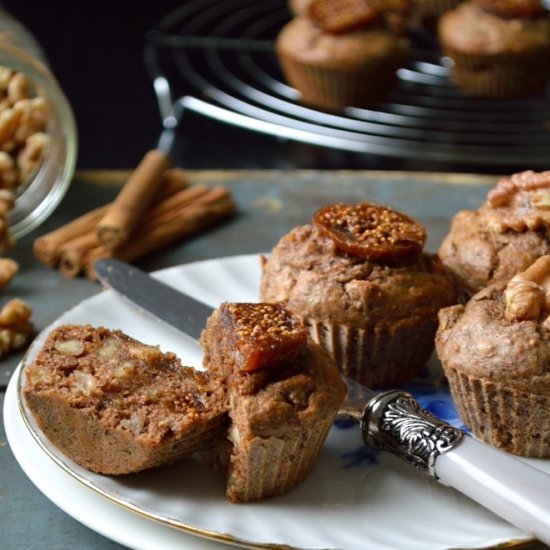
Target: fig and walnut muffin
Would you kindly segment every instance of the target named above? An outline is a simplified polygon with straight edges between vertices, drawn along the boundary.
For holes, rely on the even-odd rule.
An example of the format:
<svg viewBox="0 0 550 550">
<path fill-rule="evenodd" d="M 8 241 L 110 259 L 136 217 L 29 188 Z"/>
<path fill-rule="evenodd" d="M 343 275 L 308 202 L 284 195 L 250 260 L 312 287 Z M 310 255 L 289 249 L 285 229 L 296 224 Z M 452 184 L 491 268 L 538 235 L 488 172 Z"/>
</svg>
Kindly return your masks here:
<svg viewBox="0 0 550 550">
<path fill-rule="evenodd" d="M 550 225 L 550 170 L 537 173 L 529 170 L 500 179 L 495 187 L 489 191 L 485 202 L 476 210 L 462 210 L 453 217 L 448 234 L 444 237 L 438 252 L 443 263 L 455 276 L 461 295 L 466 299 L 483 288 L 495 282 L 508 281 L 517 273 L 525 269 L 539 257 L 550 253 L 550 238 L 548 232 Z"/>
<path fill-rule="evenodd" d="M 465 91 L 476 96 L 499 99 L 521 97 L 543 93 L 550 77 L 550 13 L 540 0 L 466 0 L 455 8 L 443 14 L 438 22 L 438 37 L 443 53 L 452 59 L 451 76 L 456 85 Z"/>
<path fill-rule="evenodd" d="M 316 344 L 308 339 L 306 330 L 299 318 L 292 315 L 279 304 L 251 303 L 223 303 L 210 317 L 200 339 L 204 350 L 204 366 L 214 375 L 223 379 L 228 388 L 230 424 L 225 437 L 220 438 L 210 453 L 210 460 L 226 472 L 226 497 L 233 502 L 254 501 L 286 493 L 304 479 L 311 470 L 347 390 L 332 358 Z"/>
<path fill-rule="evenodd" d="M 327 110 L 338 111 L 348 106 L 365 107 L 386 99 L 397 81 L 396 71 L 408 62 L 410 46 L 408 39 L 397 27 L 403 18 L 399 11 L 399 0 L 386 0 L 387 6 L 381 2 L 371 2 L 364 0 L 312 0 L 300 16 L 295 17 L 282 28 L 276 40 L 276 52 L 285 80 L 299 92 L 302 103 Z"/>
<path fill-rule="evenodd" d="M 550 458 L 550 324 L 550 256 L 543 256 L 508 282 L 495 283 L 474 295 L 466 305 L 458 305 L 443 309 L 439 314 L 440 324 L 436 339 L 436 348 L 449 384 L 452 397 L 462 420 L 478 438 L 501 449 L 521 456 Z"/>
<path fill-rule="evenodd" d="M 263 258 L 260 293 L 261 301 L 283 303 L 290 310 L 304 319 L 311 337 L 332 354 L 341 371 L 369 387 L 387 387 L 396 385 L 410 378 L 420 370 L 433 352 L 438 310 L 455 303 L 455 282 L 436 255 L 423 252 L 426 236 L 424 227 L 404 214 L 380 205 L 365 202 L 357 204 L 340 204 L 324 206 L 314 215 L 312 223 L 294 229 L 280 239 L 267 259 Z"/>
</svg>

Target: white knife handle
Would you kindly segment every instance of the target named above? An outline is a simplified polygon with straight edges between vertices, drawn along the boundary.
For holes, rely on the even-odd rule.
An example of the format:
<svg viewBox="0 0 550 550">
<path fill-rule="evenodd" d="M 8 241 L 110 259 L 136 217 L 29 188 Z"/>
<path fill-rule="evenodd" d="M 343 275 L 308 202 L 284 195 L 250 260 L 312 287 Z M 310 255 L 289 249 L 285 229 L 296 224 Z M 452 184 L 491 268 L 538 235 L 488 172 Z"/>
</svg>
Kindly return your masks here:
<svg viewBox="0 0 550 550">
<path fill-rule="evenodd" d="M 367 404 L 362 420 L 363 439 L 368 446 L 391 452 L 422 470 L 446 485 L 451 486 L 527 533 L 550 545 L 550 476 L 502 451 L 473 439 L 460 430 L 449 425 L 423 410 L 409 393 L 398 391 L 390 391 L 378 395 Z"/>
<path fill-rule="evenodd" d="M 435 472 L 441 482 L 453 487 L 517 527 L 545 543 L 550 545 L 550 476 L 502 451 L 478 441 L 469 436 L 465 436 L 461 444 L 450 451 L 439 456 L 436 461 Z"/>
</svg>

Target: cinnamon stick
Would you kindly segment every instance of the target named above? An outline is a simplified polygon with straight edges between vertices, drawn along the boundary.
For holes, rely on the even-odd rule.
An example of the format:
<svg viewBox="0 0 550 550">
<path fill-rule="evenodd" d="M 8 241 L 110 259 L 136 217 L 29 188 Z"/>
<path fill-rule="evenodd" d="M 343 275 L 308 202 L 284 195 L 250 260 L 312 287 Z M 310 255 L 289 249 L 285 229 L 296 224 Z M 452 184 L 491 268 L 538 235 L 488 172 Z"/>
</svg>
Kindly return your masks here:
<svg viewBox="0 0 550 550">
<path fill-rule="evenodd" d="M 107 249 L 114 250 L 127 240 L 139 222 L 141 217 L 150 204 L 162 181 L 162 175 L 169 167 L 169 160 L 166 154 L 158 150 L 152 150 L 147 153 L 98 224 L 96 230 L 98 242 Z"/>
<path fill-rule="evenodd" d="M 228 217 L 234 212 L 235 204 L 228 191 L 222 187 L 216 187 L 204 195 L 198 200 L 180 209 L 168 222 L 162 217 L 155 218 L 155 223 L 150 225 L 148 229 L 137 231 L 130 239 L 125 246 L 115 250 L 110 250 L 100 246 L 90 250 L 85 259 L 85 271 L 88 278 L 95 279 L 93 264 L 99 259 L 112 257 L 130 262 L 135 261 L 174 242 L 193 235 L 215 225 Z"/>
<path fill-rule="evenodd" d="M 76 277 L 81 273 L 85 257 L 87 253 L 98 246 L 95 230 L 86 233 L 64 243 L 59 249 L 59 254 L 60 258 L 58 268 L 61 274 L 67 277 Z"/>
<path fill-rule="evenodd" d="M 152 227 L 176 217 L 184 206 L 196 201 L 205 196 L 210 197 L 214 200 L 219 193 L 208 195 L 208 189 L 206 185 L 200 184 L 180 191 L 168 196 L 156 204 L 154 208 L 144 216 L 141 232 L 147 232 Z M 86 254 L 99 246 L 95 229 L 61 244 L 58 249 L 59 263 L 58 268 L 61 274 L 67 277 L 77 277 L 82 270 Z"/>
<path fill-rule="evenodd" d="M 96 227 L 113 203 L 108 203 L 89 212 L 54 230 L 49 233 L 39 237 L 33 242 L 33 253 L 36 259 L 48 267 L 55 267 L 61 259 L 60 248 L 74 239 L 90 232 L 95 232 Z M 188 188 L 188 182 L 183 170 L 179 168 L 170 168 L 164 173 L 162 179 L 162 186 L 157 192 L 154 198 L 155 203 L 159 203 L 165 199 Z"/>
<path fill-rule="evenodd" d="M 33 253 L 35 258 L 48 267 L 55 267 L 59 260 L 59 248 L 65 243 L 90 231 L 94 231 L 97 224 L 107 211 L 109 205 L 105 205 L 91 211 L 59 228 L 49 233 L 37 238 L 33 243 Z"/>
</svg>

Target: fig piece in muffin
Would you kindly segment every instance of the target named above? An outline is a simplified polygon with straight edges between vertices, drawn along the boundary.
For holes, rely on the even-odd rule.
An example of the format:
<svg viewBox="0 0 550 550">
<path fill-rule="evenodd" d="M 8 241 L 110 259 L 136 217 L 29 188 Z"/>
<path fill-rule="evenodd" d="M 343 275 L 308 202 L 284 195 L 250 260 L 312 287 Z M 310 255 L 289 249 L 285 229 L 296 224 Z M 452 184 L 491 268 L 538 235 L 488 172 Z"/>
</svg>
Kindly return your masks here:
<svg viewBox="0 0 550 550">
<path fill-rule="evenodd" d="M 210 317 L 200 339 L 204 350 L 204 364 L 212 374 L 223 379 L 228 388 L 230 425 L 225 438 L 221 438 L 209 457 L 226 471 L 226 497 L 232 502 L 248 502 L 282 494 L 290 490 L 305 478 L 313 466 L 345 394 L 345 386 L 331 357 L 316 344 L 308 340 L 306 331 L 300 320 L 279 304 L 223 303 Z"/>
</svg>

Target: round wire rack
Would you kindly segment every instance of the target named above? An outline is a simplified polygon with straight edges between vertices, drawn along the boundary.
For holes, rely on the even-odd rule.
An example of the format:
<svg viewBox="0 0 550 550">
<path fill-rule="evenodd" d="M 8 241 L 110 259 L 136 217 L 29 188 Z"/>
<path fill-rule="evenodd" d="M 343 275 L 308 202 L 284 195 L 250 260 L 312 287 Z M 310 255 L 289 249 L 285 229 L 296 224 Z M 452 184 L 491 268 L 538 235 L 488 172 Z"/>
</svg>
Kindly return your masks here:
<svg viewBox="0 0 550 550">
<path fill-rule="evenodd" d="M 348 107 L 340 113 L 323 112 L 300 104 L 298 92 L 285 83 L 274 52 L 274 42 L 279 31 L 291 16 L 285 0 L 189 0 L 179 9 L 165 17 L 147 36 L 145 48 L 145 63 L 153 83 L 164 127 L 169 130 L 177 126 L 183 113 L 189 111 L 246 129 L 316 145 L 359 153 L 458 165 L 503 167 L 510 166 L 538 169 L 548 168 L 550 155 L 550 89 L 541 97 L 518 100 L 491 100 L 469 97 L 454 86 L 449 79 L 449 61 L 441 55 L 434 37 L 427 32 L 412 34 L 413 54 L 409 65 L 399 70 L 397 87 L 387 101 L 371 109 Z"/>
</svg>

